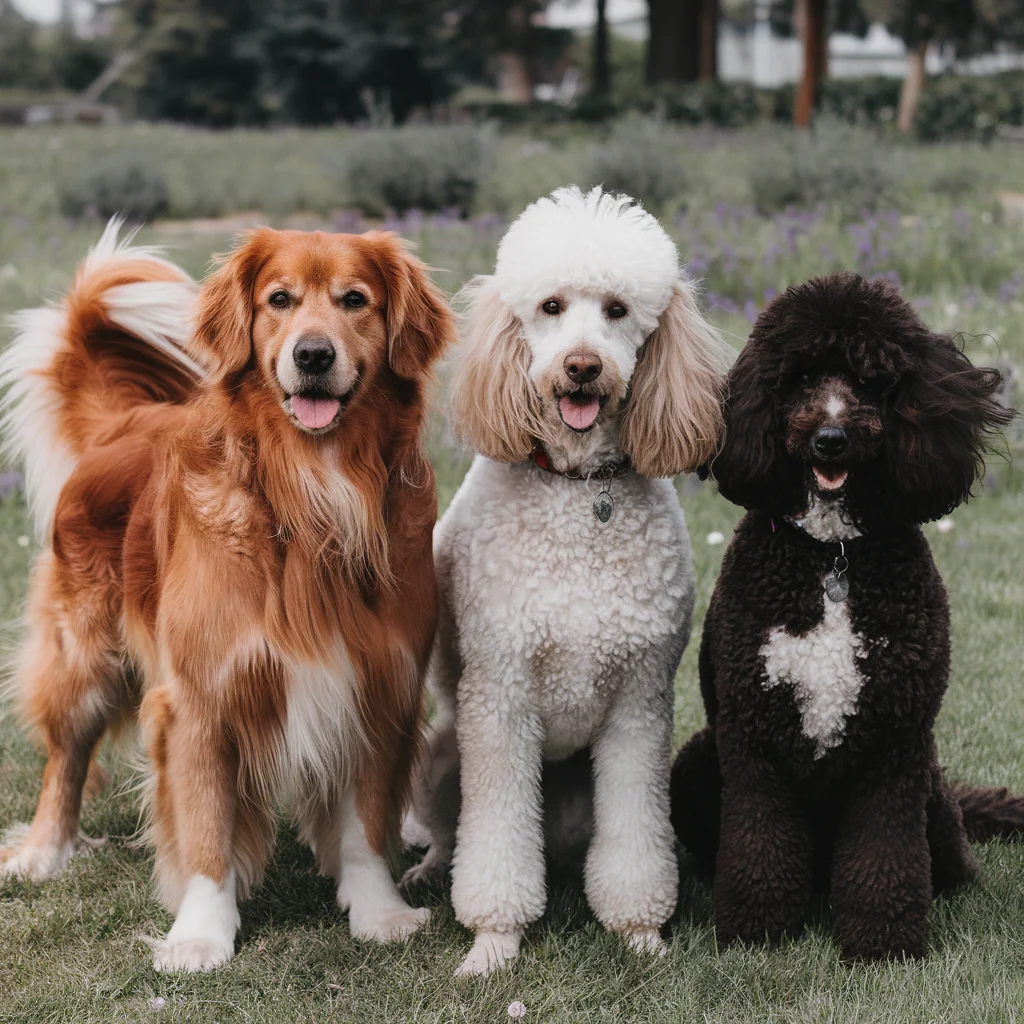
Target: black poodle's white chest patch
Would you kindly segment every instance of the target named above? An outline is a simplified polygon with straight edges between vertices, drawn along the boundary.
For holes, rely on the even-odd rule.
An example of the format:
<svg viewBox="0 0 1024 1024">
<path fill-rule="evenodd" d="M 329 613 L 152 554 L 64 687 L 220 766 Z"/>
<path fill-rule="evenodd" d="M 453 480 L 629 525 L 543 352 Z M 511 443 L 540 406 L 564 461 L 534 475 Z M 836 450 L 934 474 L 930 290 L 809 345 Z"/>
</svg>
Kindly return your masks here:
<svg viewBox="0 0 1024 1024">
<path fill-rule="evenodd" d="M 858 700 L 864 681 L 859 662 L 867 655 L 864 639 L 852 629 L 847 603 L 824 600 L 823 620 L 806 633 L 794 636 L 783 626 L 773 627 L 760 651 L 765 673 L 762 685 L 768 691 L 782 684 L 791 686 L 801 715 L 803 733 L 815 743 L 815 760 L 823 757 L 827 751 L 842 744 L 847 720 L 856 713 Z"/>
</svg>

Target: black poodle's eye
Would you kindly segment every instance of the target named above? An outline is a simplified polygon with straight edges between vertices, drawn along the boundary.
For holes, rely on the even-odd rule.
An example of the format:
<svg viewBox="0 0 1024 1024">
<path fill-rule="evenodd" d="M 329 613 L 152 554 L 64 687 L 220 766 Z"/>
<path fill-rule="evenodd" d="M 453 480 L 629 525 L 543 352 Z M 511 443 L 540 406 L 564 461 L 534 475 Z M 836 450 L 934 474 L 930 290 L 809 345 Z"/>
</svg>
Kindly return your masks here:
<svg viewBox="0 0 1024 1024">
<path fill-rule="evenodd" d="M 555 299 L 549 299 L 542 303 L 541 307 L 544 313 L 553 316 L 559 315 L 562 311 L 563 307 L 559 301 Z"/>
<path fill-rule="evenodd" d="M 606 308 L 606 315 L 611 319 L 619 319 L 628 315 L 628 309 L 621 302 L 613 302 Z"/>
<path fill-rule="evenodd" d="M 800 372 L 797 377 L 797 382 L 802 386 L 809 386 L 812 382 L 812 374 L 808 372 Z"/>
<path fill-rule="evenodd" d="M 366 305 L 368 300 L 364 294 L 356 290 L 350 290 L 343 295 L 341 301 L 346 308 L 353 309 L 363 308 Z"/>
<path fill-rule="evenodd" d="M 291 301 L 291 297 L 287 291 L 280 289 L 271 293 L 268 299 L 269 304 L 274 308 L 283 309 L 288 307 Z"/>
</svg>

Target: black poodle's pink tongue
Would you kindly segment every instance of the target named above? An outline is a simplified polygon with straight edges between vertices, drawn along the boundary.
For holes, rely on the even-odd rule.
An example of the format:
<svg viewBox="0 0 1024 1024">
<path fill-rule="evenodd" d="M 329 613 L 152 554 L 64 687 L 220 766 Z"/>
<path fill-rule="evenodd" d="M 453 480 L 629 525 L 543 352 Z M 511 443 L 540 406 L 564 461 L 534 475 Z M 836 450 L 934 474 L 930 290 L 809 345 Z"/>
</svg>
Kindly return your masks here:
<svg viewBox="0 0 1024 1024">
<path fill-rule="evenodd" d="M 818 487 L 822 490 L 827 491 L 837 490 L 842 487 L 848 476 L 848 471 L 844 469 L 833 469 L 827 470 L 816 467 L 812 467 Z"/>
<path fill-rule="evenodd" d="M 573 396 L 565 395 L 560 398 L 558 404 L 561 417 L 566 424 L 575 430 L 586 430 L 594 424 L 600 411 L 600 400 L 596 397 L 587 397 L 582 403 Z"/>
</svg>

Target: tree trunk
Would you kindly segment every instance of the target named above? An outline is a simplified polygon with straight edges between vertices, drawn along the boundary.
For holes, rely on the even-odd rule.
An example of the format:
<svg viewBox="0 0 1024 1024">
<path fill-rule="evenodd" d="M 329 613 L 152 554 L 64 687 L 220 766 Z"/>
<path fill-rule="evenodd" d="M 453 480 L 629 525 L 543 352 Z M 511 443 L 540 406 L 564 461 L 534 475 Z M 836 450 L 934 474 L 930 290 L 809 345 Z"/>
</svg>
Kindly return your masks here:
<svg viewBox="0 0 1024 1024">
<path fill-rule="evenodd" d="M 593 88 L 596 93 L 603 95 L 608 93 L 610 85 L 609 51 L 608 30 L 606 14 L 606 0 L 597 0 L 596 7 L 596 18 L 594 38 L 594 75 Z"/>
<path fill-rule="evenodd" d="M 897 124 L 900 132 L 906 134 L 912 131 L 919 101 L 925 78 L 925 59 L 929 41 L 925 40 L 908 50 L 907 59 L 907 70 L 901 91 Z"/>
<path fill-rule="evenodd" d="M 699 70 L 699 80 L 703 82 L 711 82 L 716 80 L 718 67 L 717 54 L 717 44 L 719 9 L 719 0 L 702 0 L 700 12 Z"/>
<path fill-rule="evenodd" d="M 821 80 L 824 76 L 827 56 L 827 39 L 825 21 L 824 0 L 803 0 L 803 28 L 802 35 L 803 69 L 794 108 L 794 123 L 800 127 L 809 127 Z"/>
<path fill-rule="evenodd" d="M 504 102 L 516 104 L 529 104 L 533 98 L 533 85 L 527 64 L 522 54 L 513 52 L 506 52 L 497 55 L 497 82 L 500 95 Z"/>
<path fill-rule="evenodd" d="M 704 0 L 648 0 L 649 24 L 646 69 L 646 79 L 649 84 L 664 82 L 696 82 L 700 74 L 700 53 L 701 14 Z"/>
</svg>

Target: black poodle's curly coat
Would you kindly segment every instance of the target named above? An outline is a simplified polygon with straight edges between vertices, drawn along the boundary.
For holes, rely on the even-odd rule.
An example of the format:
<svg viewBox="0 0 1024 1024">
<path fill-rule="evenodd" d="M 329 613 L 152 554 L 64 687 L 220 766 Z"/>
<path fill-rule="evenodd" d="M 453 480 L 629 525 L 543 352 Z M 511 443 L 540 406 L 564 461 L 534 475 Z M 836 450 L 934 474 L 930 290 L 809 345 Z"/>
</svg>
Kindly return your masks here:
<svg viewBox="0 0 1024 1024">
<path fill-rule="evenodd" d="M 1024 800 L 1000 790 L 950 789 L 937 759 L 932 729 L 947 684 L 950 652 L 947 594 L 920 526 L 965 502 L 983 468 L 987 442 L 1013 415 L 998 402 L 999 372 L 972 366 L 951 339 L 931 332 L 891 285 L 844 272 L 790 288 L 764 310 L 729 377 L 726 446 L 710 467 L 723 495 L 748 509 L 726 553 L 706 618 L 700 656 L 700 681 L 709 723 L 681 750 L 672 771 L 673 820 L 679 837 L 714 881 L 715 922 L 720 940 L 769 940 L 800 931 L 817 889 L 829 889 L 837 942 L 848 959 L 924 954 L 931 898 L 969 879 L 977 869 L 964 821 L 976 837 L 1006 834 L 1024 825 Z"/>
</svg>

